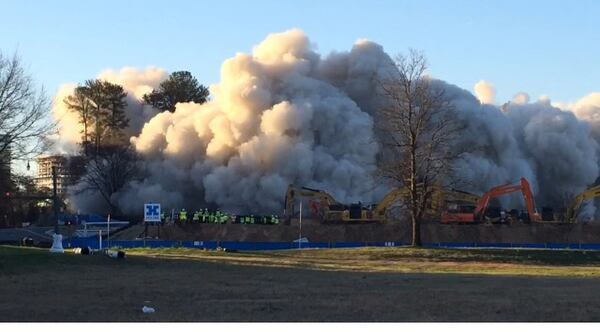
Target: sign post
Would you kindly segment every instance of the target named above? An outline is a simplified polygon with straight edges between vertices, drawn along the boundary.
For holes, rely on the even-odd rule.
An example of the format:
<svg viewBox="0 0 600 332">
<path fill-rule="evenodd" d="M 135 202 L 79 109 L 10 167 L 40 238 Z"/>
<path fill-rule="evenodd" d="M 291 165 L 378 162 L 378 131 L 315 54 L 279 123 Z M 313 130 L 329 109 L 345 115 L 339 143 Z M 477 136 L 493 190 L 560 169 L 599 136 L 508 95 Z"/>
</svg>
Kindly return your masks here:
<svg viewBox="0 0 600 332">
<path fill-rule="evenodd" d="M 149 223 L 160 223 L 161 208 L 160 204 L 156 203 L 148 203 L 144 204 L 144 222 Z"/>
<path fill-rule="evenodd" d="M 160 225 L 161 219 L 161 208 L 160 204 L 156 203 L 145 203 L 144 206 L 144 221 L 145 225 L 144 246 L 145 246 L 146 237 L 148 236 L 147 232 L 148 228 L 148 224 L 155 224 Z"/>
<path fill-rule="evenodd" d="M 110 221 L 111 217 L 109 213 L 107 219 L 107 248 L 110 248 Z"/>
</svg>

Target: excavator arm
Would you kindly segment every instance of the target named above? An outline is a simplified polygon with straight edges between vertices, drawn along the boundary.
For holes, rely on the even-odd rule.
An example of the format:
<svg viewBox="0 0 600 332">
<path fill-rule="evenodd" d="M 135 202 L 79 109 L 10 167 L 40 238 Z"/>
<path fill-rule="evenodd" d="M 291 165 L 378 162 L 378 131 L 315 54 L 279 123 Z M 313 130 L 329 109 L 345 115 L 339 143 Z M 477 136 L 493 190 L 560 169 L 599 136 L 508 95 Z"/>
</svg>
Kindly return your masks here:
<svg viewBox="0 0 600 332">
<path fill-rule="evenodd" d="M 525 203 L 529 216 L 532 221 L 540 221 L 541 219 L 535 208 L 534 200 L 532 191 L 528 182 L 525 178 L 521 178 L 519 184 L 511 184 L 496 186 L 484 194 L 477 202 L 477 204 L 473 213 L 462 213 L 444 212 L 442 215 L 442 223 L 470 223 L 483 220 L 486 210 L 491 199 L 516 192 L 521 191 L 523 195 Z"/>
<path fill-rule="evenodd" d="M 584 201 L 600 196 L 600 186 L 595 186 L 577 195 L 573 201 L 567 209 L 566 220 L 570 222 L 575 222 L 580 208 Z"/>
<path fill-rule="evenodd" d="M 533 195 L 529 183 L 525 178 L 521 178 L 520 183 L 516 184 L 503 185 L 492 188 L 492 189 L 484 194 L 478 204 L 474 212 L 475 218 L 481 220 L 483 217 L 490 200 L 494 198 L 515 192 L 521 191 L 523 195 L 525 203 L 529 216 L 532 221 L 538 221 L 541 219 L 535 208 Z"/>
<path fill-rule="evenodd" d="M 537 222 L 542 220 L 535 208 L 535 203 L 533 195 L 529 183 L 525 178 L 521 178 L 521 186 L 524 199 L 530 220 Z"/>
<path fill-rule="evenodd" d="M 520 184 L 510 184 L 508 185 L 503 185 L 495 187 L 485 193 L 479 201 L 474 211 L 475 218 L 481 219 L 483 216 L 491 199 L 508 194 L 522 190 Z"/>
<path fill-rule="evenodd" d="M 407 198 L 410 191 L 406 188 L 402 188 L 400 189 L 395 189 L 388 193 L 376 207 L 373 211 L 373 218 L 379 220 L 383 220 L 385 217 L 385 213 L 388 207 L 401 197 Z"/>
<path fill-rule="evenodd" d="M 475 204 L 479 201 L 480 197 L 476 195 L 463 191 L 453 189 L 445 190 L 440 186 L 431 186 L 431 192 L 430 207 L 427 208 L 430 213 L 440 211 L 447 201 L 458 201 L 469 202 Z M 408 199 L 410 194 L 408 187 L 407 188 L 395 189 L 386 195 L 373 211 L 373 215 L 375 219 L 383 220 L 385 216 L 386 211 L 389 207 L 391 205 L 399 199 Z"/>
<path fill-rule="evenodd" d="M 322 206 L 328 206 L 332 205 L 339 204 L 331 195 L 324 191 L 310 188 L 306 187 L 297 188 L 289 184 L 286 194 L 285 199 L 285 205 L 284 216 L 288 218 L 288 219 L 292 217 L 294 213 L 294 206 L 296 198 L 309 198 L 313 200 L 319 200 Z M 316 207 L 316 203 L 312 202 L 309 207 L 313 213 L 315 213 Z"/>
</svg>

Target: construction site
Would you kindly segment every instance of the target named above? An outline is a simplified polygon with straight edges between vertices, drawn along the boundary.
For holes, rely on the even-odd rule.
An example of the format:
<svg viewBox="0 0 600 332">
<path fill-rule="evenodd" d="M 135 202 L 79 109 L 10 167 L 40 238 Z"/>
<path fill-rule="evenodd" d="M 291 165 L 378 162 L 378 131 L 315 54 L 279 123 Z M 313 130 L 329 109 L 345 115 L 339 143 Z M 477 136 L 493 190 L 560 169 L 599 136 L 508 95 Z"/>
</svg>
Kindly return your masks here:
<svg viewBox="0 0 600 332">
<path fill-rule="evenodd" d="M 195 216 L 185 220 L 166 217 L 159 223 L 123 223 L 119 226 L 114 221 L 112 235 L 107 231 L 105 222 L 98 226 L 86 225 L 91 233 L 81 234 L 82 224 L 72 223 L 63 226 L 65 238 L 90 236 L 94 243 L 98 233 L 107 241 L 159 240 L 172 242 L 195 241 L 262 243 L 285 243 L 304 242 L 306 247 L 311 243 L 321 244 L 321 247 L 333 247 L 341 243 L 352 243 L 356 245 L 379 243 L 395 246 L 410 244 L 413 230 L 406 205 L 407 189 L 391 191 L 380 203 L 367 206 L 357 203 L 348 205 L 342 204 L 326 192 L 310 188 L 289 186 L 285 196 L 285 212 L 274 219 L 251 215 L 225 215 L 219 222 Z M 535 200 L 527 180 L 523 178 L 518 183 L 497 186 L 480 196 L 461 191 L 432 188 L 432 198 L 421 226 L 420 232 L 423 243 L 430 246 L 511 247 L 592 249 L 600 245 L 600 225 L 592 221 L 578 218 L 581 205 L 588 203 L 600 194 L 600 188 L 593 187 L 576 196 L 566 210 L 556 211 L 544 207 L 540 214 L 534 204 Z M 521 196 L 525 209 L 506 211 L 499 206 L 498 199 L 506 195 Z"/>
</svg>

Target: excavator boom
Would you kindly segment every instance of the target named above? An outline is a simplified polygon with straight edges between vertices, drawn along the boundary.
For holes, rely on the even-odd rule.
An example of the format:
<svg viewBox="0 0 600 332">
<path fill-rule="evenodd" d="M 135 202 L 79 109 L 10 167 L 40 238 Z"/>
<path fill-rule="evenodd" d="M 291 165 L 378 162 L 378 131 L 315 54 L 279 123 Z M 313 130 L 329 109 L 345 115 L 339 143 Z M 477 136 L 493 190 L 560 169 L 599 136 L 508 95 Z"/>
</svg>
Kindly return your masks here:
<svg viewBox="0 0 600 332">
<path fill-rule="evenodd" d="M 464 213 L 444 212 L 442 215 L 442 223 L 471 223 L 483 220 L 486 210 L 491 199 L 519 191 L 521 191 L 523 195 L 525 203 L 529 216 L 532 221 L 538 221 L 541 219 L 537 211 L 536 213 L 533 195 L 529 183 L 525 178 L 521 178 L 519 184 L 511 184 L 496 186 L 484 194 L 478 202 L 473 213 Z"/>
<path fill-rule="evenodd" d="M 324 191 L 310 188 L 306 187 L 297 188 L 289 184 L 286 194 L 284 207 L 284 216 L 289 219 L 293 217 L 294 211 L 294 204 L 297 197 L 304 198 L 309 198 L 315 200 L 319 200 L 322 206 L 327 206 L 339 204 L 331 195 Z M 314 214 L 317 209 L 316 205 L 314 202 L 309 205 L 309 207 Z"/>
<path fill-rule="evenodd" d="M 600 184 L 599 186 L 595 186 L 588 189 L 577 195 L 573 201 L 570 205 L 567 210 L 566 217 L 567 222 L 575 222 L 580 208 L 584 201 L 600 196 Z"/>
</svg>

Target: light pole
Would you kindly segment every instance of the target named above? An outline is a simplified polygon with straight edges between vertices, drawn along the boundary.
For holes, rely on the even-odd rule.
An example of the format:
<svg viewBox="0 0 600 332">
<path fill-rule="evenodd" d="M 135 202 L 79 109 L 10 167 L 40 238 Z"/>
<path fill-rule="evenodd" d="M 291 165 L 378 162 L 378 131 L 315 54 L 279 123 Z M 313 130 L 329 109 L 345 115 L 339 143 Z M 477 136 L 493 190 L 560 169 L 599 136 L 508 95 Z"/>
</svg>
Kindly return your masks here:
<svg viewBox="0 0 600 332">
<path fill-rule="evenodd" d="M 62 236 L 59 230 L 59 206 L 57 190 L 57 166 L 52 166 L 53 195 L 52 194 L 53 205 L 55 224 L 53 238 L 53 244 L 50 251 L 54 253 L 65 253 L 62 244 Z"/>
<path fill-rule="evenodd" d="M 301 246 L 302 240 L 302 200 L 300 200 L 300 206 L 299 223 L 299 233 L 298 244 L 298 248 L 301 249 L 302 245 Z"/>
</svg>

